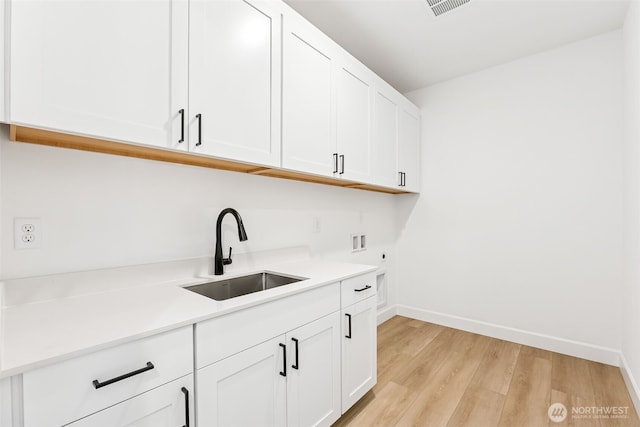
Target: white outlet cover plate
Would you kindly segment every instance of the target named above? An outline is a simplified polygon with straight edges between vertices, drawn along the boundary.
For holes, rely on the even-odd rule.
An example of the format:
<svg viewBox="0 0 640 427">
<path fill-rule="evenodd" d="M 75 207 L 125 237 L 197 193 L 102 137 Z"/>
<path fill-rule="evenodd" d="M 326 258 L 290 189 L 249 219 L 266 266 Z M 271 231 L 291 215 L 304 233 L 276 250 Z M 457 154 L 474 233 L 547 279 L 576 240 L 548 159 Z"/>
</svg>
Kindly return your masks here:
<svg viewBox="0 0 640 427">
<path fill-rule="evenodd" d="M 40 248 L 42 241 L 42 233 L 41 218 L 14 218 L 14 249 L 35 249 Z M 33 232 L 29 233 L 25 233 L 24 228 L 29 229 L 33 228 Z"/>
</svg>

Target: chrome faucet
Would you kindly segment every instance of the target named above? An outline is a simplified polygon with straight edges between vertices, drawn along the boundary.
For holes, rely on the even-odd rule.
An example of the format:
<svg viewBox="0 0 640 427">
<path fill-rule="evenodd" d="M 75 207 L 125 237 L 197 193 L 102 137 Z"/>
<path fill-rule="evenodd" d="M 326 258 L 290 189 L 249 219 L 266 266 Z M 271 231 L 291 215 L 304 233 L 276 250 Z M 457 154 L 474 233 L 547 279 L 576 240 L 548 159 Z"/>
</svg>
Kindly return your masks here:
<svg viewBox="0 0 640 427">
<path fill-rule="evenodd" d="M 238 226 L 239 240 L 245 242 L 248 238 L 240 215 L 234 208 L 225 208 L 220 213 L 217 220 L 216 229 L 216 245 L 214 261 L 214 275 L 222 275 L 224 272 L 224 266 L 232 263 L 231 255 L 232 251 L 232 248 L 229 249 L 229 258 L 224 258 L 222 254 L 222 246 L 221 229 L 222 221 L 225 215 L 231 213 L 235 218 Z"/>
</svg>

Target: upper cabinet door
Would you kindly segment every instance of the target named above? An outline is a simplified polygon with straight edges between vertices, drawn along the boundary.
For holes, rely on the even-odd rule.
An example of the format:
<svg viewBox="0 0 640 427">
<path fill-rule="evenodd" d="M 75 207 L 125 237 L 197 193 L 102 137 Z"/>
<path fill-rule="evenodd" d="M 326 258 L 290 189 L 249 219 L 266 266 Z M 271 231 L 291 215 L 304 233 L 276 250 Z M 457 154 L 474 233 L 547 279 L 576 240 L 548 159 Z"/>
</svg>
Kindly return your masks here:
<svg viewBox="0 0 640 427">
<path fill-rule="evenodd" d="M 352 59 L 343 62 L 339 68 L 337 98 L 337 144 L 339 156 L 340 176 L 347 179 L 365 182 L 369 182 L 370 175 L 371 133 L 372 80 L 367 69 Z"/>
<path fill-rule="evenodd" d="M 110 139 L 183 150 L 187 148 L 186 139 L 182 138 L 182 110 L 187 110 L 188 38 L 188 0 L 131 1 L 125 0 L 67 0 L 55 1 L 35 0 L 11 2 L 11 87 L 10 120 L 14 123 Z"/>
<path fill-rule="evenodd" d="M 336 47 L 331 40 L 296 14 L 291 12 L 286 15 L 283 27 L 283 130 L 282 144 L 283 156 L 282 167 L 327 176 L 337 174 L 337 160 L 335 126 L 335 94 L 334 75 Z"/>
<path fill-rule="evenodd" d="M 400 185 L 403 189 L 412 192 L 419 192 L 420 188 L 420 114 L 418 109 L 412 105 L 401 108 L 399 115 L 398 163 L 398 172 L 402 174 Z"/>
<path fill-rule="evenodd" d="M 7 23 L 5 20 L 5 14 L 6 0 L 0 0 L 0 22 L 2 25 L 0 28 L 0 122 L 7 122 L 5 108 L 6 106 L 5 89 L 5 66 L 6 62 L 5 51 L 5 42 Z"/>
<path fill-rule="evenodd" d="M 391 96 L 376 89 L 374 97 L 373 130 L 372 141 L 371 160 L 372 182 L 376 184 L 391 187 L 395 187 L 399 184 L 397 166 L 398 120 L 398 106 Z"/>
<path fill-rule="evenodd" d="M 271 166 L 280 165 L 280 50 L 281 15 L 265 3 L 256 1 L 230 0 L 192 0 L 190 4 L 190 66 L 189 70 L 190 136 L 190 151 Z"/>
</svg>

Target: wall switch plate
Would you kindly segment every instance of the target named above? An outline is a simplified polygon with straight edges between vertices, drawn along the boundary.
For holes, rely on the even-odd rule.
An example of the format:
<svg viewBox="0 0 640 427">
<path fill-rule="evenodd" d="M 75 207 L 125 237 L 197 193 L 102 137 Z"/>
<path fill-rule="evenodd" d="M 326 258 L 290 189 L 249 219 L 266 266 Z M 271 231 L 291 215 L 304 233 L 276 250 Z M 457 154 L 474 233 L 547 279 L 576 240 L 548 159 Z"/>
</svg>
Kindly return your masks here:
<svg viewBox="0 0 640 427">
<path fill-rule="evenodd" d="M 42 227 L 40 218 L 14 218 L 14 249 L 36 249 L 41 246 L 42 238 Z"/>
</svg>

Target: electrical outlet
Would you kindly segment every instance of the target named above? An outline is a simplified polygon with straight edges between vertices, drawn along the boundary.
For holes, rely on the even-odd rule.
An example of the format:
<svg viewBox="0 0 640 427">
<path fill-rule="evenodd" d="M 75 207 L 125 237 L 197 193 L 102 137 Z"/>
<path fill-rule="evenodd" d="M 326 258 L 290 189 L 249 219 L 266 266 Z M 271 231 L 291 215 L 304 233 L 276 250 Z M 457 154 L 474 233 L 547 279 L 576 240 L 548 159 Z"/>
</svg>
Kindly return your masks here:
<svg viewBox="0 0 640 427">
<path fill-rule="evenodd" d="M 358 234 L 351 234 L 351 248 L 352 252 L 356 252 L 360 250 L 360 235 Z"/>
<path fill-rule="evenodd" d="M 14 218 L 14 245 L 15 249 L 36 249 L 40 247 L 42 242 L 42 230 L 40 218 Z"/>
<path fill-rule="evenodd" d="M 351 251 L 354 252 L 358 252 L 366 250 L 366 234 L 362 233 L 354 233 L 356 234 L 351 234 Z"/>
</svg>

